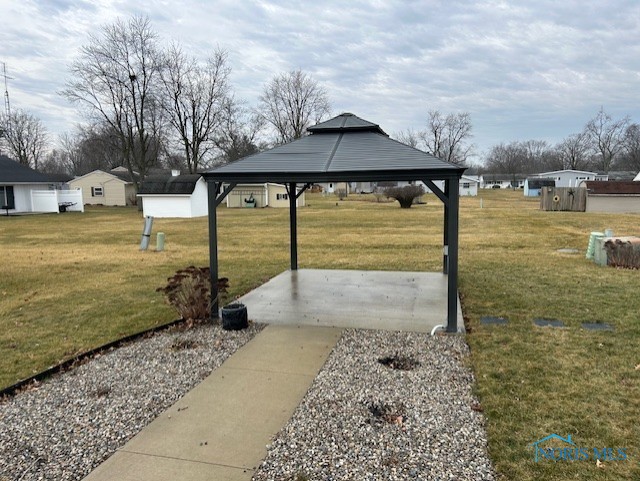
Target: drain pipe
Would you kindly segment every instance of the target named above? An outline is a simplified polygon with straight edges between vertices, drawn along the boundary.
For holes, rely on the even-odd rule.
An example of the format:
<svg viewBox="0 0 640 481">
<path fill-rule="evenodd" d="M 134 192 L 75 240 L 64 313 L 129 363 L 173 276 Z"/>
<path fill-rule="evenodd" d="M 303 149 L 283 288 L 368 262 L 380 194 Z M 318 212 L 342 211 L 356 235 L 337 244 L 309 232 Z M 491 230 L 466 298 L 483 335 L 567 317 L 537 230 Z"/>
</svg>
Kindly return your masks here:
<svg viewBox="0 0 640 481">
<path fill-rule="evenodd" d="M 434 336 L 437 331 L 440 330 L 445 330 L 446 326 L 444 324 L 440 324 L 433 327 L 430 334 L 432 336 Z"/>
<path fill-rule="evenodd" d="M 142 251 L 146 251 L 149 245 L 152 228 L 153 220 L 153 216 L 145 216 L 145 222 L 141 240 L 140 249 Z"/>
</svg>

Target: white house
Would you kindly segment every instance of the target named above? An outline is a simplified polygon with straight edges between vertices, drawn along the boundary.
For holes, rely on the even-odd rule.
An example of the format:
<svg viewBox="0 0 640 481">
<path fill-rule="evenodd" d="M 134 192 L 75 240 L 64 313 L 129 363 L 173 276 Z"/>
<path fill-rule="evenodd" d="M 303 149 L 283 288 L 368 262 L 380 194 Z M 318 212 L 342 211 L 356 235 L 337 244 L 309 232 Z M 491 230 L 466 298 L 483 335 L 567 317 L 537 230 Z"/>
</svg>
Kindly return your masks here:
<svg viewBox="0 0 640 481">
<path fill-rule="evenodd" d="M 462 176 L 459 182 L 459 196 L 478 196 L 478 189 L 480 182 L 479 177 L 475 176 L 470 176 L 462 175 Z M 438 180 L 433 183 L 442 191 L 444 191 L 444 181 Z M 430 193 L 431 191 L 424 183 L 420 181 L 417 185 L 424 185 L 426 193 Z"/>
<path fill-rule="evenodd" d="M 640 181 L 640 171 L 633 180 L 634 181 Z"/>
<path fill-rule="evenodd" d="M 521 174 L 483 174 L 480 178 L 480 188 L 487 189 L 507 189 L 522 188 L 524 187 L 525 179 Z"/>
<path fill-rule="evenodd" d="M 30 212 L 59 212 L 61 204 L 75 204 L 68 206 L 70 210 L 82 210 L 80 205 L 74 205 L 80 203 L 76 192 L 56 190 L 56 186 L 63 183 L 59 176 L 40 173 L 5 156 L 0 154 L 0 212 L 4 214 Z"/>
<path fill-rule="evenodd" d="M 264 207 L 289 208 L 289 199 L 286 187 L 282 184 L 272 183 L 261 183 L 259 184 L 238 184 L 229 194 L 226 198 L 226 206 L 230 208 L 251 207 Z M 296 206 L 301 207 L 305 205 L 305 193 L 303 192 L 296 201 Z"/>
<path fill-rule="evenodd" d="M 581 182 L 598 180 L 599 181 L 604 181 L 608 180 L 608 176 L 605 174 L 599 174 L 595 172 L 567 169 L 541 173 L 532 175 L 532 177 L 545 178 L 550 178 L 554 180 L 556 187 L 578 187 Z"/>
<path fill-rule="evenodd" d="M 157 218 L 189 218 L 207 216 L 208 212 L 207 184 L 200 174 L 192 174 L 178 175 L 174 171 L 176 175 L 152 176 L 147 177 L 138 196 L 142 203 L 144 216 L 151 216 Z"/>
</svg>

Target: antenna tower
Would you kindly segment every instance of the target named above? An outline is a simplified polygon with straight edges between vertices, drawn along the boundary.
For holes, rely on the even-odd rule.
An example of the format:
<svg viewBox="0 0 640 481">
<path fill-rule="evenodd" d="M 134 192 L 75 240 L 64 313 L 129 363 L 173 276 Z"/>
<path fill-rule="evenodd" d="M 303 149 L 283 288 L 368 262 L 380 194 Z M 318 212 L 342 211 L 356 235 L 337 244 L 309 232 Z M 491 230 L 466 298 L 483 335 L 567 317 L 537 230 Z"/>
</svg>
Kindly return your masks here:
<svg viewBox="0 0 640 481">
<path fill-rule="evenodd" d="M 3 73 L 5 88 L 4 95 L 5 113 L 8 119 L 9 117 L 11 112 L 10 111 L 10 102 L 9 97 L 7 80 L 12 78 L 7 76 L 6 69 L 6 64 L 7 63 L 3 62 Z"/>
</svg>

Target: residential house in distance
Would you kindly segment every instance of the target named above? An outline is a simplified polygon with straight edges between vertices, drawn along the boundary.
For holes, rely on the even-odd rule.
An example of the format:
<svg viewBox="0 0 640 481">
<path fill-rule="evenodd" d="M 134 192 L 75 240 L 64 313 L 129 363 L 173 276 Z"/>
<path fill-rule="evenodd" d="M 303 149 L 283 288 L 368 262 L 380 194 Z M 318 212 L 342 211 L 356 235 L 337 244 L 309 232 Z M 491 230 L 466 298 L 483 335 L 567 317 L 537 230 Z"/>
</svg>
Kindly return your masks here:
<svg viewBox="0 0 640 481">
<path fill-rule="evenodd" d="M 524 190 L 524 196 L 531 197 L 537 197 L 541 196 L 541 192 L 542 188 L 547 187 L 556 187 L 556 181 L 551 178 L 543 178 L 533 177 L 525 179 Z"/>
<path fill-rule="evenodd" d="M 289 208 L 289 197 L 285 185 L 273 183 L 261 183 L 259 184 L 238 184 L 230 193 L 226 199 L 226 206 L 229 208 L 252 207 L 264 207 L 285 208 Z M 305 194 L 304 192 L 296 199 L 296 206 L 301 207 L 305 205 Z"/>
<path fill-rule="evenodd" d="M 472 196 L 477 196 L 480 183 L 480 178 L 477 176 L 470 176 L 462 175 L 462 176 L 459 182 L 459 194 L 461 197 Z M 444 181 L 435 181 L 434 184 L 442 191 L 444 191 Z M 429 193 L 432 191 L 420 181 L 418 184 L 425 186 L 425 192 Z"/>
<path fill-rule="evenodd" d="M 3 155 L 0 155 L 0 207 L 5 214 L 16 213 L 41 212 L 59 212 L 59 205 L 67 202 L 74 204 L 64 196 L 68 191 L 57 190 L 69 177 L 45 174 L 38 172 Z M 69 193 L 71 198 L 75 198 L 74 193 Z"/>
<path fill-rule="evenodd" d="M 70 189 L 74 189 L 81 188 L 83 192 L 83 201 L 85 205 L 125 206 L 130 205 L 134 205 L 136 201 L 136 190 L 134 182 L 126 168 L 121 167 L 117 167 L 108 172 L 100 170 L 95 170 L 82 176 L 75 178 L 68 182 Z"/>
<path fill-rule="evenodd" d="M 633 181 L 636 176 L 636 171 L 609 171 L 607 175 L 607 180 L 612 181 Z"/>
<path fill-rule="evenodd" d="M 584 181 L 592 181 L 596 180 L 601 181 L 609 180 L 607 174 L 600 174 L 595 172 L 567 169 L 555 171 L 545 172 L 532 175 L 531 177 L 548 178 L 555 180 L 555 187 L 577 187 Z"/>
<path fill-rule="evenodd" d="M 484 189 L 516 189 L 524 187 L 525 177 L 520 174 L 483 174 L 481 177 L 480 187 Z"/>
<path fill-rule="evenodd" d="M 640 181 L 640 171 L 633 180 L 634 181 Z"/>
</svg>

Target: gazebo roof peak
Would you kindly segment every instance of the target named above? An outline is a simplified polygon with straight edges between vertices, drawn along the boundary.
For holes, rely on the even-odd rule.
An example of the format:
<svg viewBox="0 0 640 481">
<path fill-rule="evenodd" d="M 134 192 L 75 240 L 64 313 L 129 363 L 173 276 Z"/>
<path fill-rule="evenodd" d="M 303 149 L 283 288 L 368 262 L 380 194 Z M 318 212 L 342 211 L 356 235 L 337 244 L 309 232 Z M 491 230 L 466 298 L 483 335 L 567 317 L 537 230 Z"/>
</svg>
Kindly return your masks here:
<svg viewBox="0 0 640 481">
<path fill-rule="evenodd" d="M 313 134 L 324 133 L 331 133 L 353 131 L 366 131 L 373 132 L 388 136 L 380 127 L 379 125 L 363 119 L 349 112 L 345 112 L 328 120 L 307 128 L 307 131 Z"/>
</svg>

